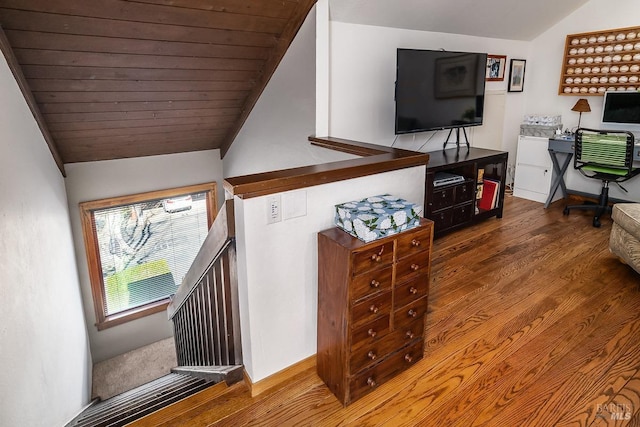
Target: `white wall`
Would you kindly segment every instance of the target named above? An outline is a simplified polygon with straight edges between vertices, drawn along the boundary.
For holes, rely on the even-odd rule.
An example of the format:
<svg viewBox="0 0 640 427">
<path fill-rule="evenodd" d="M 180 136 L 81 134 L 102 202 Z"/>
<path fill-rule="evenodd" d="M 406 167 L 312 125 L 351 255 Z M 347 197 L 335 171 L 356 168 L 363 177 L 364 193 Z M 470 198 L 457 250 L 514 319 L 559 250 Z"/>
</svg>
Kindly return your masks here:
<svg viewBox="0 0 640 427">
<path fill-rule="evenodd" d="M 570 96 L 558 95 L 558 89 L 566 36 L 572 34 L 635 26 L 638 26 L 638 16 L 640 16 L 640 3 L 636 0 L 592 0 L 537 38 L 532 42 L 530 60 L 527 64 L 527 74 L 525 88 L 527 95 L 525 109 L 529 113 L 562 114 L 565 127 L 574 128 L 578 125 L 578 114 L 570 110 L 581 96 L 575 95 Z M 599 181 L 585 178 L 571 168 L 567 171 L 566 180 L 568 189 L 599 195 L 601 185 Z M 583 127 L 601 128 L 602 96 L 588 96 L 588 100 L 592 111 L 588 113 L 583 113 L 581 123 Z M 640 178 L 635 178 L 624 185 L 629 191 L 628 195 L 615 186 L 611 186 L 610 196 L 627 200 L 640 201 Z"/>
<path fill-rule="evenodd" d="M 338 137 L 359 140 L 389 146 L 394 143 L 394 86 L 396 74 L 396 48 L 439 49 L 454 51 L 487 52 L 491 54 L 508 55 L 504 82 L 487 82 L 486 91 L 507 91 L 508 61 L 513 58 L 527 59 L 529 42 L 506 40 L 362 25 L 331 21 L 330 48 L 330 135 Z M 515 159 L 515 149 L 524 107 L 524 97 L 522 93 L 506 93 L 503 139 L 497 146 L 511 152 L 510 159 Z M 434 137 L 419 151 L 432 151 L 441 149 L 449 131 L 438 131 L 399 136 L 394 146 L 418 150 L 428 138 Z M 525 79 L 525 92 L 529 83 Z M 472 138 L 474 129 L 470 129 Z"/>
<path fill-rule="evenodd" d="M 244 365 L 252 381 L 256 382 L 316 353 L 317 303 L 317 232 L 333 226 L 333 205 L 374 195 L 390 193 L 422 205 L 424 196 L 425 168 L 421 166 L 376 175 L 305 188 L 307 215 L 267 225 L 267 196 L 243 200 L 235 197 L 239 292 Z M 279 193 L 283 200 L 282 210 L 286 210 L 286 195 L 295 192 Z"/>
<path fill-rule="evenodd" d="M 315 93 L 316 89 L 315 6 L 306 19 L 231 147 L 224 157 L 224 176 L 229 177 L 321 163 L 349 158 L 347 155 L 312 146 L 307 138 L 315 133 Z"/>
<path fill-rule="evenodd" d="M 0 57 L 0 339 L 0 426 L 59 426 L 70 420 L 90 399 L 91 362 L 81 300 L 63 177 L 55 164 L 36 123 L 2 55 Z"/>
<path fill-rule="evenodd" d="M 80 202 L 177 187 L 209 182 L 222 183 L 222 166 L 219 149 L 195 152 L 125 159 L 69 164 L 65 165 L 67 173 L 66 186 L 75 246 L 75 256 L 78 267 L 85 312 L 93 359 L 95 363 L 172 336 L 172 326 L 164 311 L 100 331 L 94 326 L 96 322 L 83 238 L 79 207 Z M 218 196 L 219 205 L 224 198 L 220 190 Z"/>
</svg>

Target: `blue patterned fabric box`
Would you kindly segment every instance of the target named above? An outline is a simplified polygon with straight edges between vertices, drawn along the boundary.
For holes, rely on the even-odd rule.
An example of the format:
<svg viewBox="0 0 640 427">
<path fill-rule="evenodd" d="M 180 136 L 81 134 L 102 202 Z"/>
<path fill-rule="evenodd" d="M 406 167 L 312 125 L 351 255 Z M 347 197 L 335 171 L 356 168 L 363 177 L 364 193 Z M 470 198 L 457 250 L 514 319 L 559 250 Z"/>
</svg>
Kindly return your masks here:
<svg viewBox="0 0 640 427">
<path fill-rule="evenodd" d="M 416 227 L 419 223 L 422 211 L 422 207 L 395 196 L 386 194 L 366 198 L 362 200 L 343 203 L 335 206 L 335 225 L 364 242 L 368 242 Z"/>
</svg>

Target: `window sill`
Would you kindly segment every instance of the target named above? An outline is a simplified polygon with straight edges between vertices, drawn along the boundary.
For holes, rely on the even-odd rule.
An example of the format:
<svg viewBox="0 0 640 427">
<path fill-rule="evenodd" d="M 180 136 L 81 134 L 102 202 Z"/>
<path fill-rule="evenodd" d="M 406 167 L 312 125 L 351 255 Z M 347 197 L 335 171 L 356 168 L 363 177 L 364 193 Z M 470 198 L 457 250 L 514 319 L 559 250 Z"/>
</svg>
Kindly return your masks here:
<svg viewBox="0 0 640 427">
<path fill-rule="evenodd" d="M 101 322 L 96 323 L 96 326 L 99 331 L 103 330 L 134 320 L 150 315 L 164 311 L 166 311 L 167 306 L 168 306 L 171 299 L 168 298 L 149 304 L 105 317 L 105 319 Z"/>
</svg>

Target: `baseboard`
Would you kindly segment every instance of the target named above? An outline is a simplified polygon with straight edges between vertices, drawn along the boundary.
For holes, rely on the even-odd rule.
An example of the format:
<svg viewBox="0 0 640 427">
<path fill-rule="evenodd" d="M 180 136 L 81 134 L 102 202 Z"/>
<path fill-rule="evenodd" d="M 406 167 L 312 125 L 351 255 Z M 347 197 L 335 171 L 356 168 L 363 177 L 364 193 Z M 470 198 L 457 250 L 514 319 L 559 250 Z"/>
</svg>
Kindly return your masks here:
<svg viewBox="0 0 640 427">
<path fill-rule="evenodd" d="M 316 364 L 316 356 L 315 354 L 294 364 L 259 381 L 255 383 L 253 383 L 245 370 L 243 370 L 244 375 L 244 379 L 251 392 L 251 396 L 254 397 L 268 390 L 278 387 L 294 376 L 302 372 L 311 368 L 315 368 Z"/>
</svg>

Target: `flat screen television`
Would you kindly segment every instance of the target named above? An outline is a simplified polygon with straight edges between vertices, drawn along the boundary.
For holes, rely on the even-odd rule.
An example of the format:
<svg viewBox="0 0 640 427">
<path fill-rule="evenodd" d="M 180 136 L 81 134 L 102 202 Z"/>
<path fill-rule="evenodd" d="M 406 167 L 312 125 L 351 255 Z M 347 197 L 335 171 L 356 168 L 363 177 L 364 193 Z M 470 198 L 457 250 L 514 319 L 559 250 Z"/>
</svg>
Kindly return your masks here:
<svg viewBox="0 0 640 427">
<path fill-rule="evenodd" d="M 456 52 L 436 50 L 422 50 L 398 48 L 397 53 L 396 84 L 395 91 L 395 133 L 399 134 L 483 125 L 485 78 L 487 53 Z"/>
<path fill-rule="evenodd" d="M 614 91 L 609 92 L 605 92 L 603 105 L 602 122 L 603 128 L 615 130 L 627 130 L 636 132 L 640 130 L 640 92 L 634 91 L 626 91 L 622 92 Z"/>
</svg>

